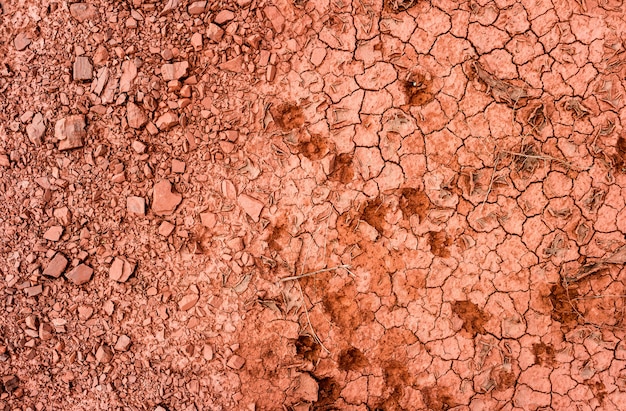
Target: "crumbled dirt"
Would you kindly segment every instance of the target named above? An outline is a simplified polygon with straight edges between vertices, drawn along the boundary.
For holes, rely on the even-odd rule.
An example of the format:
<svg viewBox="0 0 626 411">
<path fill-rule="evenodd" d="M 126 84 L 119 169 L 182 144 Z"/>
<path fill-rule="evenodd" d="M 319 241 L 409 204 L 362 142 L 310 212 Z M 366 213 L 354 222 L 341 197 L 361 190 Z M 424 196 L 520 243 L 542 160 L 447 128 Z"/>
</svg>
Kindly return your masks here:
<svg viewBox="0 0 626 411">
<path fill-rule="evenodd" d="M 626 6 L 618 1 L 563 1 L 263 0 L 0 1 L 0 169 L 0 410 L 447 410 L 615 410 L 625 404 L 626 222 L 626 21 Z"/>
</svg>

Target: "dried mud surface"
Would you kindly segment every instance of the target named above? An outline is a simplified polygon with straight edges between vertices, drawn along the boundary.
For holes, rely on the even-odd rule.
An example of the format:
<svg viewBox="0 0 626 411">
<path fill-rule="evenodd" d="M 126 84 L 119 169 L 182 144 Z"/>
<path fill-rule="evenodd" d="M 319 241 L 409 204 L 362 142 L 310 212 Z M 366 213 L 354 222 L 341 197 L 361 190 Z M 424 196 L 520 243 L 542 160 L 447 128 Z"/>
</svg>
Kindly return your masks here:
<svg viewBox="0 0 626 411">
<path fill-rule="evenodd" d="M 625 288 L 626 264 L 626 79 L 626 9 L 620 0 L 525 0 L 429 1 L 372 0 L 102 1 L 0 0 L 0 409 L 5 410 L 620 410 L 626 402 Z"/>
</svg>

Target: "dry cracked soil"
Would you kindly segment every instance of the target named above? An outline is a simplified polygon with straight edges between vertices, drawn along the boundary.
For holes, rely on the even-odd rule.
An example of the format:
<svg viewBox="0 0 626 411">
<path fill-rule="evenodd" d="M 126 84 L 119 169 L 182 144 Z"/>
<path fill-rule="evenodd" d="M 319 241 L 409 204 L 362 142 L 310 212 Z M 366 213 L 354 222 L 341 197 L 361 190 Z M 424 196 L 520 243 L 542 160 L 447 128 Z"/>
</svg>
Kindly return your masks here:
<svg viewBox="0 0 626 411">
<path fill-rule="evenodd" d="M 259 0 L 141 0 L 107 1 L 0 0 L 0 410 L 290 410 L 622 410 L 626 408 L 626 18 L 622 0 Z"/>
</svg>

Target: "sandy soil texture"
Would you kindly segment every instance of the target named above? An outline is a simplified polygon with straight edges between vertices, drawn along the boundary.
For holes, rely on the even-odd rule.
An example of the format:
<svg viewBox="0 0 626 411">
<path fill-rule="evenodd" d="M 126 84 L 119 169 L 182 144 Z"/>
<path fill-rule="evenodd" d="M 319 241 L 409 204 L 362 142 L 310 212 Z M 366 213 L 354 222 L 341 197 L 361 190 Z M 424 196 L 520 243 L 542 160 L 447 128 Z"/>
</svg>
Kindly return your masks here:
<svg viewBox="0 0 626 411">
<path fill-rule="evenodd" d="M 0 0 L 0 410 L 288 410 L 435 410 L 623 410 L 626 406 L 626 109 L 626 7 L 621 0 L 208 0 L 140 0 L 106 1 Z"/>
</svg>

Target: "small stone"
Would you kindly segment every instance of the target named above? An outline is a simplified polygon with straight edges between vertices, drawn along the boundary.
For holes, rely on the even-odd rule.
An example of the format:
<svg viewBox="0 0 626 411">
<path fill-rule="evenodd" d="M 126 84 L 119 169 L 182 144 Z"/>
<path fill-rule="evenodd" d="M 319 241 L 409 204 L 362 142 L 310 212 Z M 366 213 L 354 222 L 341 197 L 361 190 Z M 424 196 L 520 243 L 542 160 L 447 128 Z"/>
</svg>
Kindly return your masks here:
<svg viewBox="0 0 626 411">
<path fill-rule="evenodd" d="M 201 224 L 207 228 L 212 229 L 210 228 L 216 227 L 215 226 L 217 222 L 217 215 L 214 213 L 209 212 L 205 212 L 200 214 Z"/>
<path fill-rule="evenodd" d="M 66 150 L 83 147 L 83 140 L 86 135 L 85 127 L 86 127 L 85 119 L 83 115 L 71 115 L 57 121 L 55 125 L 55 138 L 59 141 L 58 146 L 59 150 Z"/>
<path fill-rule="evenodd" d="M 188 6 L 188 13 L 191 15 L 199 15 L 205 12 L 207 4 L 207 1 L 196 1 L 194 2 Z"/>
<path fill-rule="evenodd" d="M 202 353 L 203 357 L 206 361 L 210 361 L 212 360 L 214 355 L 213 350 L 213 348 L 209 345 L 205 345 L 203 348 Z"/>
<path fill-rule="evenodd" d="M 56 253 L 53 259 L 49 263 L 43 272 L 44 275 L 49 276 L 54 278 L 58 278 L 62 274 L 66 268 L 68 264 L 68 260 L 64 255 L 60 253 Z"/>
<path fill-rule="evenodd" d="M 241 194 L 238 198 L 238 202 L 241 208 L 251 217 L 254 222 L 258 222 L 260 217 L 261 212 L 264 206 L 262 202 L 252 197 L 245 194 Z"/>
<path fill-rule="evenodd" d="M 194 307 L 199 299 L 199 298 L 198 294 L 192 293 L 193 294 L 188 294 L 186 295 L 179 301 L 178 306 L 179 304 L 179 309 L 183 311 L 187 311 Z"/>
<path fill-rule="evenodd" d="M 185 172 L 186 165 L 185 162 L 179 160 L 173 159 L 171 169 L 173 173 L 179 173 L 181 174 Z"/>
<path fill-rule="evenodd" d="M 159 117 L 156 121 L 156 127 L 162 131 L 166 131 L 170 129 L 178 124 L 178 116 L 174 113 L 169 111 Z"/>
<path fill-rule="evenodd" d="M 130 263 L 125 259 L 121 257 L 116 257 L 111 266 L 109 272 L 109 279 L 119 282 L 126 282 L 131 276 L 135 269 L 135 264 Z"/>
<path fill-rule="evenodd" d="M 136 140 L 134 141 L 133 141 L 131 145 L 133 149 L 136 153 L 140 154 L 144 153 L 146 149 L 146 145 L 140 141 Z"/>
<path fill-rule="evenodd" d="M 114 354 L 110 347 L 107 347 L 109 346 L 102 344 L 98 349 L 95 356 L 98 363 L 109 363 L 112 359 Z"/>
<path fill-rule="evenodd" d="M 83 321 L 87 321 L 92 316 L 93 312 L 94 311 L 92 307 L 86 306 L 79 306 L 78 309 L 78 313 L 79 319 Z"/>
<path fill-rule="evenodd" d="M 132 214 L 145 215 L 145 200 L 143 197 L 133 196 L 128 196 L 127 199 L 127 211 Z"/>
<path fill-rule="evenodd" d="M 87 20 L 92 20 L 98 17 L 98 12 L 95 6 L 91 4 L 87 3 L 75 3 L 70 5 L 70 13 L 74 18 L 80 22 L 83 22 Z"/>
<path fill-rule="evenodd" d="M 161 73 L 165 81 L 178 80 L 187 75 L 189 64 L 186 60 L 181 62 L 178 62 L 170 64 L 165 64 L 161 66 Z"/>
<path fill-rule="evenodd" d="M 275 66 L 270 64 L 270 65 L 267 66 L 266 73 L 266 81 L 271 82 L 275 79 L 276 73 L 276 68 Z"/>
<path fill-rule="evenodd" d="M 73 67 L 73 79 L 76 81 L 90 81 L 93 76 L 93 68 L 87 57 L 83 56 L 76 57 Z"/>
<path fill-rule="evenodd" d="M 33 297 L 38 295 L 42 293 L 43 291 L 43 286 L 41 285 L 35 285 L 37 286 L 33 286 L 25 288 L 24 291 L 27 295 L 29 297 Z"/>
<path fill-rule="evenodd" d="M 64 206 L 56 209 L 53 212 L 54 217 L 65 227 L 71 224 L 71 213 L 68 208 L 69 207 Z"/>
<path fill-rule="evenodd" d="M 266 6 L 263 11 L 266 17 L 270 22 L 276 33 L 280 33 L 283 31 L 285 23 L 285 19 L 277 7 L 273 6 Z"/>
<path fill-rule="evenodd" d="M 93 273 L 93 269 L 85 264 L 80 264 L 72 270 L 66 275 L 67 279 L 76 285 L 82 285 L 90 280 Z"/>
<path fill-rule="evenodd" d="M 32 143 L 36 145 L 40 145 L 42 141 L 42 138 L 45 132 L 46 127 L 45 126 L 44 119 L 41 113 L 35 114 L 31 123 L 26 127 L 26 131 L 29 139 Z"/>
<path fill-rule="evenodd" d="M 97 48 L 92 57 L 93 61 L 93 63 L 97 66 L 102 66 L 108 61 L 109 57 L 108 51 L 106 47 L 102 44 L 100 44 Z"/>
<path fill-rule="evenodd" d="M 203 44 L 203 38 L 201 33 L 194 33 L 191 38 L 190 42 L 195 51 L 198 51 L 202 50 Z"/>
<path fill-rule="evenodd" d="M 220 27 L 213 23 L 209 23 L 207 28 L 206 31 L 206 35 L 210 40 L 214 42 L 219 43 L 223 37 L 224 33 L 224 30 Z"/>
<path fill-rule="evenodd" d="M 159 227 L 158 231 L 161 236 L 167 237 L 172 233 L 175 227 L 175 225 L 167 221 L 163 221 Z"/>
<path fill-rule="evenodd" d="M 145 113 L 144 110 L 137 105 L 131 102 L 129 102 L 127 106 L 127 118 L 128 124 L 131 128 L 138 129 L 142 127 L 148 122 L 148 118 Z"/>
<path fill-rule="evenodd" d="M 237 73 L 242 71 L 242 65 L 244 61 L 242 55 L 240 55 L 230 60 L 220 64 L 218 66 L 219 69 L 233 72 L 237 72 Z"/>
<path fill-rule="evenodd" d="M 17 51 L 22 51 L 28 47 L 30 45 L 31 41 L 30 37 L 27 34 L 23 33 L 19 33 L 15 36 L 14 41 L 14 45 Z"/>
<path fill-rule="evenodd" d="M 30 315 L 25 319 L 25 323 L 27 327 L 33 330 L 34 330 L 38 329 L 38 325 L 39 321 L 36 316 L 32 315 Z"/>
<path fill-rule="evenodd" d="M 131 339 L 126 335 L 120 335 L 118 338 L 114 348 L 117 351 L 127 351 L 129 348 L 131 344 Z"/>
<path fill-rule="evenodd" d="M 235 354 L 229 358 L 227 362 L 227 366 L 233 369 L 237 370 L 241 369 L 244 365 L 245 363 L 245 359 L 240 356 Z"/>
<path fill-rule="evenodd" d="M 215 16 L 214 21 L 216 24 L 221 25 L 230 21 L 234 19 L 235 15 L 232 11 L 228 10 L 222 10 Z"/>
<path fill-rule="evenodd" d="M 313 50 L 310 60 L 313 65 L 318 66 L 323 62 L 325 58 L 327 53 L 326 48 L 322 48 L 320 47 Z"/>
<path fill-rule="evenodd" d="M 172 191 L 172 184 L 167 180 L 162 180 L 156 184 L 153 189 L 153 195 L 152 210 L 158 215 L 169 215 L 173 213 L 182 200 L 182 195 L 179 194 Z"/>
<path fill-rule="evenodd" d="M 134 80 L 137 76 L 138 72 L 137 66 L 133 60 L 125 60 L 122 64 L 122 74 L 120 80 L 120 92 L 124 93 L 128 93 L 132 86 Z"/>
<path fill-rule="evenodd" d="M 0 166 L 5 167 L 10 167 L 10 161 L 7 155 L 5 154 L 0 154 Z"/>
<path fill-rule="evenodd" d="M 39 338 L 44 341 L 52 339 L 54 334 L 53 333 L 54 329 L 53 328 L 50 324 L 46 323 L 41 323 L 39 327 Z"/>
<path fill-rule="evenodd" d="M 55 241 L 53 242 L 59 241 L 63 233 L 63 227 L 59 226 L 52 226 L 43 234 L 43 238 L 50 241 Z"/>
<path fill-rule="evenodd" d="M 8 375 L 2 377 L 2 383 L 0 386 L 4 385 L 4 389 L 8 392 L 11 393 L 19 388 L 19 379 L 14 375 Z"/>
</svg>

